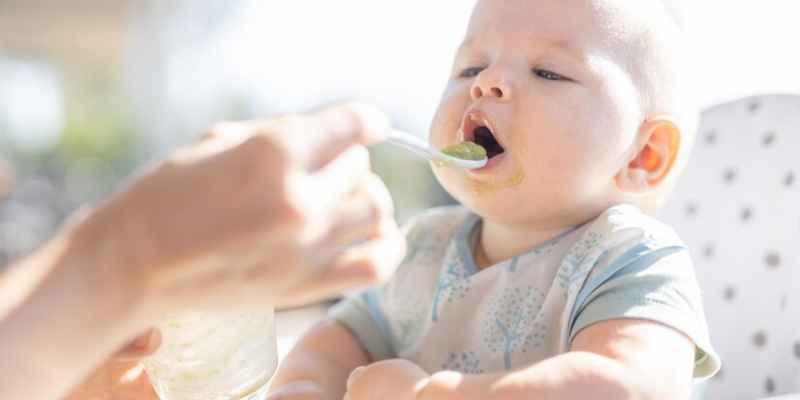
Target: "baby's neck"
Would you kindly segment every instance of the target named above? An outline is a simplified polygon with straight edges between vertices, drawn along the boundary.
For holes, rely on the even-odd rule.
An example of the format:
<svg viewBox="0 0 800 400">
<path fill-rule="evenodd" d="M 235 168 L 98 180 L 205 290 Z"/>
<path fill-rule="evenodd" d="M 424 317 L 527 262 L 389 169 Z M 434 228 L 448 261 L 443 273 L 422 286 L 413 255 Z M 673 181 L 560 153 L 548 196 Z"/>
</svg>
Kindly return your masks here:
<svg viewBox="0 0 800 400">
<path fill-rule="evenodd" d="M 555 237 L 573 228 L 572 226 L 548 228 L 540 228 L 528 226 L 512 226 L 497 224 L 484 220 L 478 233 L 473 251 L 473 255 L 478 268 L 483 269 L 527 252 Z"/>
</svg>

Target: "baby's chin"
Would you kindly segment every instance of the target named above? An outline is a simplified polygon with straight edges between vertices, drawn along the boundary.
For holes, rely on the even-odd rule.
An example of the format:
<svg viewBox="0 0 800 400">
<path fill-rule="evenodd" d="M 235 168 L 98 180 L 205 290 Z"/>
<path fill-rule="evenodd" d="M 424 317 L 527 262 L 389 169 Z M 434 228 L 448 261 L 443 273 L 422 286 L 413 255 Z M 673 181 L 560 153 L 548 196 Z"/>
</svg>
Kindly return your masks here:
<svg viewBox="0 0 800 400">
<path fill-rule="evenodd" d="M 517 197 L 522 196 L 522 186 L 525 182 L 526 175 L 524 170 L 520 165 L 513 168 L 500 168 L 496 171 L 480 171 L 472 173 L 441 166 L 434 166 L 434 174 L 444 189 L 463 205 L 480 215 L 488 217 L 496 213 L 505 213 L 511 211 L 507 209 L 511 204 L 519 203 Z"/>
</svg>

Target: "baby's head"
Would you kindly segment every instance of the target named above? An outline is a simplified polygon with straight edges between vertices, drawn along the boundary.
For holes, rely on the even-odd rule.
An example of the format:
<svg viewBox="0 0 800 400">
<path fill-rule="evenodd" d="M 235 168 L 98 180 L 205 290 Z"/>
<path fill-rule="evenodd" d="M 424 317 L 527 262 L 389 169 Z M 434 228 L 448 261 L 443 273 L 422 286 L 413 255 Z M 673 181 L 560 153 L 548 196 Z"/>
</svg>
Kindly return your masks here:
<svg viewBox="0 0 800 400">
<path fill-rule="evenodd" d="M 584 222 L 619 202 L 635 203 L 652 213 L 668 194 L 687 157 L 694 137 L 696 110 L 691 104 L 683 41 L 684 33 L 678 0 L 478 0 L 464 42 L 457 52 L 452 73 L 431 128 L 431 143 L 440 148 L 465 140 L 478 142 L 489 150 L 490 162 L 484 169 L 467 172 L 435 166 L 436 177 L 454 197 L 483 217 L 500 222 L 556 227 Z"/>
</svg>

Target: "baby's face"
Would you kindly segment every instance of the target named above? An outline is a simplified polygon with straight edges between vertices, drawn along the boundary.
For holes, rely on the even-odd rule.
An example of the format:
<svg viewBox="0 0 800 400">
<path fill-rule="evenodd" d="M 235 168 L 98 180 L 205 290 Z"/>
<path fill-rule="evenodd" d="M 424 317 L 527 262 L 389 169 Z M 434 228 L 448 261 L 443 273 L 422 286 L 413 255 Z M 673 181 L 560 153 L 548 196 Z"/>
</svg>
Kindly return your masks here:
<svg viewBox="0 0 800 400">
<path fill-rule="evenodd" d="M 483 169 L 466 172 L 435 165 L 434 171 L 440 182 L 457 199 L 483 217 L 503 223 L 526 224 L 574 224 L 587 220 L 621 198 L 613 178 L 630 160 L 632 148 L 642 117 L 638 91 L 629 72 L 632 62 L 623 38 L 629 32 L 626 22 L 631 18 L 608 4 L 615 0 L 479 0 L 472 18 L 464 43 L 457 52 L 451 76 L 432 125 L 430 142 L 436 147 L 442 148 L 464 140 L 477 142 L 489 150 L 490 162 Z"/>
</svg>

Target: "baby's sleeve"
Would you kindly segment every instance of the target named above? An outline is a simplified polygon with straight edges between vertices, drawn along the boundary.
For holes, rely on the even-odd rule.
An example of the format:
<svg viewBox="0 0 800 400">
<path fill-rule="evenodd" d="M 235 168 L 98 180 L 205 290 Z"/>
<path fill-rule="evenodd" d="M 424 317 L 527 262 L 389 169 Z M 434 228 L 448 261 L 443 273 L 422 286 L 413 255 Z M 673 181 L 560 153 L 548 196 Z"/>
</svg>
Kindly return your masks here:
<svg viewBox="0 0 800 400">
<path fill-rule="evenodd" d="M 643 319 L 658 322 L 681 332 L 691 339 L 696 346 L 694 378 L 707 378 L 714 375 L 720 367 L 720 359 L 711 345 L 699 287 L 696 281 L 692 261 L 685 246 L 651 246 L 639 245 L 610 260 L 605 266 L 589 276 L 577 296 L 570 318 L 569 344 L 583 328 L 602 321 L 624 318 Z"/>
<path fill-rule="evenodd" d="M 382 310 L 381 303 L 381 290 L 377 288 L 372 288 L 340 302 L 331 309 L 329 313 L 330 318 L 343 325 L 353 334 L 361 345 L 369 354 L 373 361 L 379 361 L 397 357 L 392 347 L 391 330 Z"/>
</svg>

